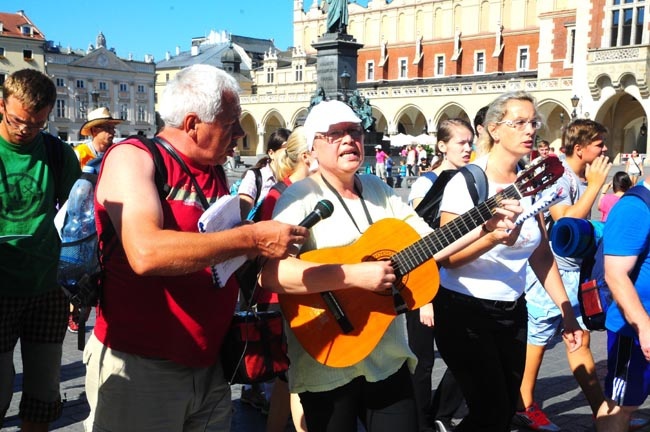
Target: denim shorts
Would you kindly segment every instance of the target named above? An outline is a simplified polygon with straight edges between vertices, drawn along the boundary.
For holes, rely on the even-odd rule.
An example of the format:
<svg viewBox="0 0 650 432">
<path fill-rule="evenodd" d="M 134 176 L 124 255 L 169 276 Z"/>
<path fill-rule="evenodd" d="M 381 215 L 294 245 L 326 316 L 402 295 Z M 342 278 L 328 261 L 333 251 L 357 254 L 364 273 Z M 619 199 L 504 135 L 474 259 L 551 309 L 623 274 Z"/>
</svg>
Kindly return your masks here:
<svg viewBox="0 0 650 432">
<path fill-rule="evenodd" d="M 527 342 L 532 345 L 541 346 L 547 346 L 553 340 L 554 336 L 562 330 L 562 318 L 560 309 L 557 307 L 535 275 L 530 266 L 527 270 L 526 291 L 526 295 L 528 315 L 528 333 Z M 573 311 L 581 328 L 586 329 L 582 320 L 577 296 L 579 283 L 580 272 L 560 270 L 560 274 L 564 284 L 570 302 L 573 308 Z"/>
</svg>

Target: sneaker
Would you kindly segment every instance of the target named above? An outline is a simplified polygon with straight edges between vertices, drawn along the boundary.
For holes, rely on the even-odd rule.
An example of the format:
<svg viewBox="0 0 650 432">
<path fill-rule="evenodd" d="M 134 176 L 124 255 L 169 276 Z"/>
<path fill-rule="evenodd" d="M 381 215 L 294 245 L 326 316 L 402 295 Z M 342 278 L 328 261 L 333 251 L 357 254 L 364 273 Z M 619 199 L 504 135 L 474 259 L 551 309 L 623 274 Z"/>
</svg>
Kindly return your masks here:
<svg viewBox="0 0 650 432">
<path fill-rule="evenodd" d="M 68 331 L 72 333 L 78 333 L 79 329 L 78 318 L 78 311 L 75 315 L 74 311 L 69 312 L 68 323 Z"/>
<path fill-rule="evenodd" d="M 446 432 L 448 431 L 444 424 L 441 421 L 437 420 L 434 423 L 435 428 L 436 432 Z"/>
<path fill-rule="evenodd" d="M 558 426 L 551 422 L 546 415 L 541 409 L 535 401 L 527 410 L 516 412 L 513 421 L 516 425 L 525 427 L 535 431 L 543 431 L 556 432 L 561 430 Z"/>
<path fill-rule="evenodd" d="M 268 414 L 268 403 L 264 394 L 257 389 L 253 387 L 247 388 L 242 388 L 241 392 L 240 401 L 249 405 L 259 410 L 264 414 Z"/>
</svg>

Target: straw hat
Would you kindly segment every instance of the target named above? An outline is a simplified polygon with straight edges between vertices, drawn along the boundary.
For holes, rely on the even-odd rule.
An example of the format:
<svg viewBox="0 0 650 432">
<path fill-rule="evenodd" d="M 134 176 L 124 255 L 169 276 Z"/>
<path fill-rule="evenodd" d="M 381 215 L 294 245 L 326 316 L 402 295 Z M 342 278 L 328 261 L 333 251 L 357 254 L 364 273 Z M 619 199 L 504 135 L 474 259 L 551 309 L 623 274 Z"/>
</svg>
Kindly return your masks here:
<svg viewBox="0 0 650 432">
<path fill-rule="evenodd" d="M 116 125 L 122 123 L 122 120 L 112 118 L 112 117 L 107 107 L 100 107 L 88 113 L 88 120 L 82 125 L 81 129 L 80 134 L 86 136 L 91 136 L 91 128 L 103 124 L 107 124 Z"/>
</svg>

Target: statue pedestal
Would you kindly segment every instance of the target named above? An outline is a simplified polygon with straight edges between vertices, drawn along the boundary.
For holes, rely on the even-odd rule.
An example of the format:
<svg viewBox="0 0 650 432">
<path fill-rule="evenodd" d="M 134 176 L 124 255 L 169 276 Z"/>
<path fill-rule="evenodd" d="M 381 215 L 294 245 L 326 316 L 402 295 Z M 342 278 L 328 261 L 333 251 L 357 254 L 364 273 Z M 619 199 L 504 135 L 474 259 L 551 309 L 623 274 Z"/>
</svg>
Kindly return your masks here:
<svg viewBox="0 0 650 432">
<path fill-rule="evenodd" d="M 317 51 L 317 87 L 323 87 L 326 97 L 335 101 L 341 92 L 340 76 L 345 70 L 350 76 L 350 81 L 348 91 L 356 89 L 357 85 L 357 64 L 358 50 L 364 45 L 357 42 L 352 35 L 339 33 L 324 33 L 313 46 Z"/>
</svg>

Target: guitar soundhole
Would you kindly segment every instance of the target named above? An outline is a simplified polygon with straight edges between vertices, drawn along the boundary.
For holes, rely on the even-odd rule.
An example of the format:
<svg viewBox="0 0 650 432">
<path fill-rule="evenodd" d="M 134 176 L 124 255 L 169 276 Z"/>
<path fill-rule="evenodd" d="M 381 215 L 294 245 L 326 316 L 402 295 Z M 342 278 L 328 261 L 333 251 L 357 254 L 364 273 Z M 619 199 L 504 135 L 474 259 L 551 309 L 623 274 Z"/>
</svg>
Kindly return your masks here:
<svg viewBox="0 0 650 432">
<path fill-rule="evenodd" d="M 389 260 L 398 251 L 383 249 L 385 250 L 381 250 L 375 251 L 372 255 L 368 255 L 363 258 L 362 262 L 372 261 Z M 408 272 L 406 275 L 400 277 L 398 269 L 395 269 L 398 276 L 397 284 L 396 282 L 395 287 L 400 293 L 407 285 L 409 276 Z M 386 290 L 382 292 L 374 292 L 374 294 L 385 296 L 391 296 L 393 295 L 391 290 Z"/>
</svg>

